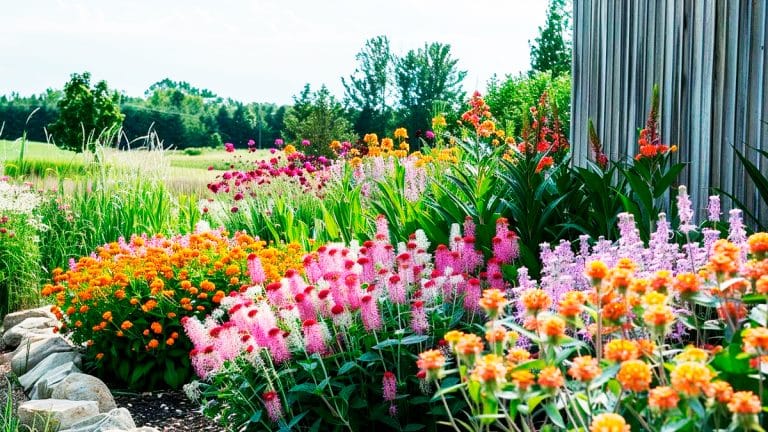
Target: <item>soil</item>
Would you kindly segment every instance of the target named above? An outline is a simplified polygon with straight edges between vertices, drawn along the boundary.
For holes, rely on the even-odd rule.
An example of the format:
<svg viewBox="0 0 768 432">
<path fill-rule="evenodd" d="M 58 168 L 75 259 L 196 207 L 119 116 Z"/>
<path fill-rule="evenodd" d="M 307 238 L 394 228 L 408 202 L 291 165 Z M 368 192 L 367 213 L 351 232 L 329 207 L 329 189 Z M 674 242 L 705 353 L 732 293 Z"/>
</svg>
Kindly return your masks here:
<svg viewBox="0 0 768 432">
<path fill-rule="evenodd" d="M 127 409 L 132 415 L 137 427 L 146 426 L 154 427 L 163 432 L 189 431 L 208 431 L 225 432 L 224 428 L 202 415 L 198 405 L 187 398 L 183 391 L 156 391 L 158 392 L 136 393 L 114 392 L 116 404 Z M 10 366 L 10 357 L 3 351 L 0 355 L 0 385 L 3 389 L 0 393 L 0 409 L 4 409 L 10 393 L 13 403 L 13 412 L 15 413 L 18 405 L 28 399 L 19 385 L 16 377 L 12 374 Z"/>
</svg>

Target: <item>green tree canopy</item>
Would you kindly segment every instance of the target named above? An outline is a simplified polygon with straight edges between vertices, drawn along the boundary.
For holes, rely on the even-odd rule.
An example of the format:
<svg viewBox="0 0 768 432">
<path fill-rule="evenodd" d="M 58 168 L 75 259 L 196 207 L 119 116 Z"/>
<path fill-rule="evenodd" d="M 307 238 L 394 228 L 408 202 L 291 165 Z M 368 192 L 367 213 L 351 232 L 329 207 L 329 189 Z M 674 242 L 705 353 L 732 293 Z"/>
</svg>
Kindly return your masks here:
<svg viewBox="0 0 768 432">
<path fill-rule="evenodd" d="M 544 27 L 539 27 L 539 35 L 530 46 L 531 68 L 533 72 L 551 72 L 554 77 L 571 73 L 571 42 L 565 38 L 565 32 L 569 29 L 570 23 L 568 18 L 569 14 L 566 2 L 568 0 L 550 0 L 547 15 L 547 19 Z"/>
<path fill-rule="evenodd" d="M 391 52 L 389 40 L 386 36 L 378 36 L 368 40 L 356 57 L 358 65 L 353 74 L 346 79 L 342 77 L 342 83 L 345 89 L 344 101 L 346 106 L 356 111 L 355 126 L 356 132 L 361 135 L 372 132 L 382 135 L 388 130 L 392 112 L 391 106 L 388 102 L 392 90 L 391 86 L 394 58 Z"/>
<path fill-rule="evenodd" d="M 329 145 L 333 140 L 348 141 L 356 140 L 351 123 L 345 118 L 342 104 L 335 99 L 325 85 L 315 92 L 311 91 L 310 85 L 306 84 L 299 96 L 294 96 L 294 106 L 289 109 L 285 116 L 285 125 L 284 134 L 287 140 L 294 143 L 299 150 L 307 154 L 329 156 L 334 155 Z M 310 146 L 303 146 L 301 142 L 308 139 Z"/>
<path fill-rule="evenodd" d="M 97 141 L 114 140 L 124 118 L 119 106 L 120 97 L 118 93 L 110 91 L 105 81 L 100 81 L 92 88 L 90 82 L 90 73 L 85 72 L 81 74 L 72 74 L 70 81 L 64 86 L 63 97 L 58 101 L 59 116 L 55 123 L 51 124 L 48 129 L 55 144 L 62 148 L 78 152 L 86 150 L 93 150 Z"/>
<path fill-rule="evenodd" d="M 400 98 L 399 103 L 400 113 L 398 126 L 404 126 L 412 133 L 418 130 L 425 130 L 430 127 L 433 108 L 437 103 L 454 110 L 458 109 L 465 96 L 461 86 L 467 71 L 460 71 L 457 66 L 458 60 L 451 57 L 450 45 L 435 42 L 424 46 L 415 51 L 411 50 L 396 62 L 395 79 Z"/>
</svg>

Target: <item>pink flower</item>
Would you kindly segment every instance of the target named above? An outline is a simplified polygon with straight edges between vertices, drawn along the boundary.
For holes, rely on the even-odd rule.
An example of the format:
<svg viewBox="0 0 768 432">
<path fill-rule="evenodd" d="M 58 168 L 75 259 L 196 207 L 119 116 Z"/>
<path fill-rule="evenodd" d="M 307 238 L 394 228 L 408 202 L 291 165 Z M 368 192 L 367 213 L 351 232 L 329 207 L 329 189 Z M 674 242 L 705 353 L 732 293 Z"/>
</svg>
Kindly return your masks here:
<svg viewBox="0 0 768 432">
<path fill-rule="evenodd" d="M 254 252 L 248 256 L 247 264 L 249 273 L 251 280 L 254 285 L 261 285 L 266 279 L 266 275 L 261 262 L 260 258 Z"/>
<path fill-rule="evenodd" d="M 429 130 L 425 132 L 425 138 L 428 140 L 433 140 L 435 137 L 435 135 L 433 131 Z"/>
<path fill-rule="evenodd" d="M 278 364 L 290 358 L 290 353 L 288 350 L 284 335 L 282 331 L 276 327 L 269 330 L 268 335 L 268 348 L 274 362 Z"/>
<path fill-rule="evenodd" d="M 383 396 L 384 400 L 389 401 L 394 401 L 396 398 L 397 388 L 397 384 L 395 375 L 390 371 L 386 371 L 383 376 L 382 385 L 383 392 Z"/>
<path fill-rule="evenodd" d="M 273 422 L 277 422 L 283 415 L 282 409 L 282 405 L 278 395 L 275 391 L 270 391 L 263 394 L 262 397 L 263 401 L 269 417 Z"/>
<path fill-rule="evenodd" d="M 311 144 L 309 140 L 305 139 L 303 141 L 302 139 L 301 145 L 307 147 L 305 146 L 310 146 L 310 144 Z"/>
<path fill-rule="evenodd" d="M 308 319 L 303 322 L 304 342 L 307 353 L 312 354 L 317 353 L 322 355 L 326 353 L 328 349 L 326 345 L 324 328 L 315 320 L 313 319 Z"/>
<path fill-rule="evenodd" d="M 405 285 L 404 281 L 397 275 L 393 275 L 388 278 L 387 286 L 389 297 L 392 302 L 396 304 L 402 304 L 406 302 L 406 298 Z"/>
<path fill-rule="evenodd" d="M 368 331 L 372 331 L 380 329 L 382 324 L 377 302 L 371 295 L 364 295 L 361 300 L 361 316 L 364 326 Z"/>
<path fill-rule="evenodd" d="M 426 333 L 429 329 L 429 324 L 424 308 L 424 302 L 420 300 L 413 301 L 411 312 L 411 327 L 415 334 L 422 334 Z"/>
<path fill-rule="evenodd" d="M 230 143 L 227 143 L 223 146 L 225 146 L 225 150 L 230 153 L 235 151 L 235 149 L 234 144 Z"/>
<path fill-rule="evenodd" d="M 284 145 L 284 140 L 279 138 L 275 140 L 274 144 L 276 147 L 280 147 Z"/>
</svg>

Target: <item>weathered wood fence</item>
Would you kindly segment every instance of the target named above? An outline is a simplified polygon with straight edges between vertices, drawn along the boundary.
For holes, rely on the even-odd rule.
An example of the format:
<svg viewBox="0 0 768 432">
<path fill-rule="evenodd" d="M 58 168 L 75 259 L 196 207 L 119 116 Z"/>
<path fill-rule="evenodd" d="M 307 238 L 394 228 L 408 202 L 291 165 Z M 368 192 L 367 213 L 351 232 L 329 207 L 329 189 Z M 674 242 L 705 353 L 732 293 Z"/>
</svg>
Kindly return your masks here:
<svg viewBox="0 0 768 432">
<path fill-rule="evenodd" d="M 609 157 L 613 159 L 631 156 L 637 153 L 637 130 L 643 126 L 648 112 L 653 83 L 660 85 L 660 123 L 662 142 L 679 146 L 678 160 L 691 163 L 680 178 L 689 188 L 699 209 L 703 209 L 711 187 L 731 192 L 764 224 L 768 223 L 768 204 L 760 201 L 755 189 L 734 152 L 734 147 L 746 154 L 768 177 L 768 163 L 749 146 L 768 150 L 768 58 L 765 47 L 768 36 L 768 8 L 765 0 L 574 0 L 572 120 L 571 135 L 575 163 L 580 164 L 592 157 L 587 134 L 587 119 L 592 118 Z"/>
</svg>

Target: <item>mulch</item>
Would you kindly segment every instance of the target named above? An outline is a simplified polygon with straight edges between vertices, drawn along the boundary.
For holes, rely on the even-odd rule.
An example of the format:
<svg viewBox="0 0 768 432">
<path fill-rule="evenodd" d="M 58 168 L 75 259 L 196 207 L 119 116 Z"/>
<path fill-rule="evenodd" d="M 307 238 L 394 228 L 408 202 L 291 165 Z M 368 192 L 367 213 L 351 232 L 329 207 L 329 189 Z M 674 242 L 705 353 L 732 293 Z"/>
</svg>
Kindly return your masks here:
<svg viewBox="0 0 768 432">
<path fill-rule="evenodd" d="M 126 408 L 132 415 L 137 427 L 146 426 L 154 427 L 163 432 L 175 432 L 179 431 L 190 432 L 210 431 L 225 432 L 224 428 L 202 415 L 199 406 L 187 398 L 183 391 L 167 390 L 153 392 L 139 393 L 115 392 L 114 396 L 117 406 Z M 0 385 L 3 389 L 0 393 L 0 409 L 4 408 L 10 393 L 13 403 L 14 414 L 19 404 L 28 400 L 11 371 L 10 364 L 10 358 L 6 352 L 0 352 Z"/>
</svg>

